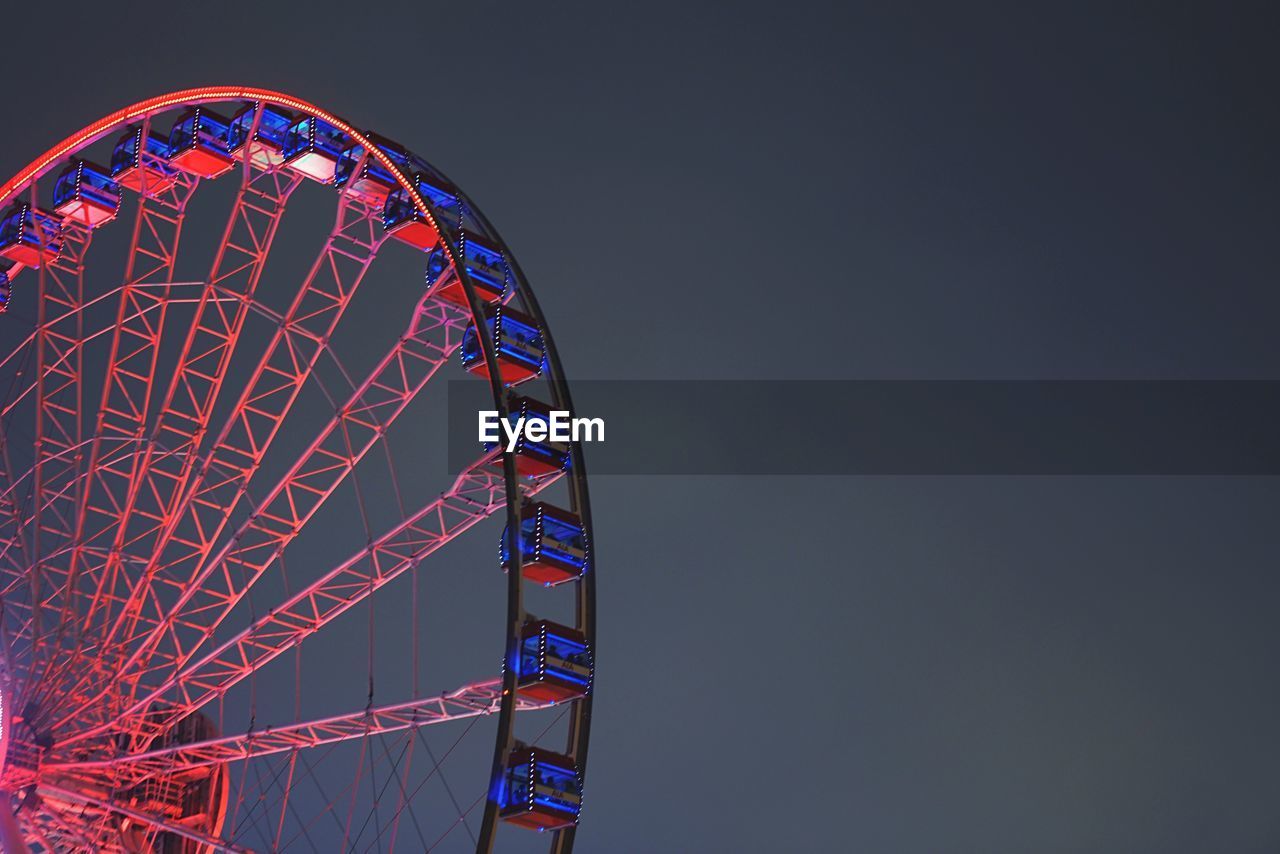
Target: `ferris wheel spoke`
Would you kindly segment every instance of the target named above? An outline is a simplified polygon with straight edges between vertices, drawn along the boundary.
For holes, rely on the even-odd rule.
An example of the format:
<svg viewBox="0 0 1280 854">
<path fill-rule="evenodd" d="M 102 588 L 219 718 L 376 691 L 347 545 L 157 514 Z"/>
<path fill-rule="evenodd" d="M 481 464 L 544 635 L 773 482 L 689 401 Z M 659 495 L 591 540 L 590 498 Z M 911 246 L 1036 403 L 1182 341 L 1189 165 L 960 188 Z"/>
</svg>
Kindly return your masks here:
<svg viewBox="0 0 1280 854">
<path fill-rule="evenodd" d="M 390 820 L 391 839 L 388 850 L 394 851 L 400 823 L 404 813 L 408 813 L 420 846 L 427 852 L 434 846 L 427 842 L 421 825 L 412 805 L 426 785 L 438 777 L 457 813 L 459 821 L 465 823 L 468 811 L 461 808 L 445 777 L 443 765 L 473 729 L 480 717 L 474 715 L 468 724 L 454 739 L 450 746 L 439 757 L 432 751 L 426 739 L 425 730 L 421 727 L 414 728 L 407 743 L 409 754 L 404 775 L 396 775 L 399 792 L 396 808 Z M 430 761 L 429 770 L 411 791 L 405 788 L 405 780 L 411 780 L 409 772 L 413 749 L 419 742 L 424 747 Z"/>
<path fill-rule="evenodd" d="M 103 443 L 114 439 L 133 440 L 143 435 L 147 423 L 150 392 L 155 377 L 160 342 L 173 288 L 172 279 L 186 208 L 198 185 L 198 178 L 182 175 L 160 193 L 140 196 L 122 286 L 89 457 L 88 477 L 78 502 L 70 563 L 73 587 L 84 566 L 85 547 L 110 537 L 119 510 L 125 506 L 136 472 L 138 454 L 103 464 Z M 90 629 L 101 588 L 96 585 L 92 568 L 88 568 L 89 589 L 79 594 L 89 599 L 84 613 L 76 613 L 73 660 L 79 653 L 78 638 Z M 74 599 L 68 596 L 60 624 L 66 626 Z M 60 632 L 54 654 L 60 654 L 65 634 Z"/>
<path fill-rule="evenodd" d="M 41 782 L 37 788 L 41 795 L 73 804 L 84 804 L 140 823 L 155 831 L 176 835 L 201 845 L 208 846 L 211 850 L 233 854 L 253 854 L 252 849 L 243 848 L 202 832 L 190 824 L 172 821 L 165 816 L 134 807 L 120 801 L 104 798 L 79 789 L 73 790 L 48 783 Z"/>
<path fill-rule="evenodd" d="M 135 465 L 124 506 L 116 516 L 109 566 L 102 571 L 108 590 L 100 602 L 108 606 L 103 616 L 104 644 L 110 647 L 142 601 L 151 578 L 145 573 L 133 583 L 122 573 L 119 555 L 126 550 L 149 555 L 189 478 L 216 399 L 248 311 L 248 303 L 255 290 L 288 199 L 301 178 L 276 170 L 262 173 L 241 186 L 215 257 L 209 280 L 152 431 L 152 439 Z M 242 296 L 232 307 L 213 298 L 218 291 Z M 116 613 L 109 607 L 115 600 L 127 603 Z"/>
<path fill-rule="evenodd" d="M 206 459 L 192 489 L 173 506 L 155 544 L 147 550 L 148 566 L 131 588 L 120 590 L 120 584 L 111 585 L 112 594 L 95 596 L 95 602 L 115 603 L 123 596 L 126 601 L 108 638 L 119 640 L 124 652 L 134 647 L 138 651 L 119 665 L 123 672 L 146 651 L 147 644 L 158 644 L 175 629 L 164 619 L 173 606 L 150 596 L 159 571 L 164 584 L 183 591 L 221 533 L 306 379 L 370 265 L 384 237 L 374 211 L 352 198 L 342 197 L 334 227 L 286 315 L 279 319 L 278 331 Z M 214 283 L 222 301 L 229 298 L 223 283 Z M 140 628 L 147 641 L 139 649 L 136 637 Z M 77 707 L 64 720 L 83 712 Z"/>
<path fill-rule="evenodd" d="M 297 769 L 298 755 L 298 749 L 294 749 L 289 752 L 287 768 L 287 777 L 284 784 L 284 790 L 282 798 L 274 836 L 270 850 L 277 851 L 281 850 L 281 839 L 284 829 L 286 817 L 289 813 L 290 801 L 294 788 L 294 780 Z"/>
<path fill-rule="evenodd" d="M 202 465 L 190 492 L 176 509 L 152 553 L 146 577 L 161 575 L 162 582 L 182 591 L 188 588 L 234 512 L 346 309 L 369 268 L 384 237 L 376 210 L 346 195 L 340 202 L 335 225 L 287 313 L 280 319 L 276 333 Z M 135 614 L 121 636 L 132 639 L 139 624 L 152 627 L 122 669 L 128 671 L 138 657 L 149 652 L 172 627 L 166 610 L 142 609 Z"/>
<path fill-rule="evenodd" d="M 33 525 L 35 513 L 25 509 L 21 491 L 25 487 L 30 493 L 35 471 L 34 466 L 19 474 L 14 473 L 6 435 L 0 433 L 0 519 L 0 593 L 8 597 L 14 591 L 11 575 L 20 575 L 23 581 L 27 581 L 28 553 L 27 530 Z M 168 305 L 199 302 L 197 298 L 170 298 L 166 300 L 150 300 L 127 315 L 116 327 L 124 327 L 159 311 Z M 98 459 L 96 465 L 89 466 L 79 477 L 86 482 L 105 469 L 116 471 L 120 465 L 129 463 L 131 455 Z M 64 460 L 84 450 L 88 443 L 83 440 L 80 445 L 60 450 L 48 456 Z M 51 511 L 52 505 L 66 498 L 66 492 L 77 484 L 68 482 L 44 504 L 45 511 Z M 121 430 L 116 432 L 115 441 L 137 445 L 138 441 L 134 434 Z M 113 331 L 113 326 L 84 334 L 84 344 Z M 201 283 L 164 283 L 160 288 L 191 286 Z M 39 384 L 34 381 L 19 397 L 35 392 Z M 231 296 L 215 298 L 225 302 L 235 301 Z M 77 539 L 75 544 L 88 546 L 81 537 Z M 93 443 L 100 446 L 101 436 L 95 436 Z M 121 293 L 122 288 L 115 288 L 109 294 Z M 20 559 L 13 556 L 15 549 L 22 555 Z M 85 504 L 85 497 L 78 504 Z"/>
<path fill-rule="evenodd" d="M 163 301 L 155 300 L 141 301 L 141 305 L 124 318 L 123 322 L 131 323 L 154 314 L 158 308 L 179 304 L 198 302 L 198 298 L 185 297 L 181 298 L 170 297 Z M 20 386 L 14 384 L 18 390 L 9 394 L 4 405 L 0 407 L 0 417 L 8 418 L 25 399 L 35 394 L 38 384 L 34 379 Z M 159 282 L 136 286 L 138 290 L 150 290 L 155 292 L 165 289 L 204 288 L 204 282 Z M 92 299 L 87 299 L 80 308 L 80 312 L 123 292 L 126 286 L 122 285 L 106 290 Z M 34 345 L 38 332 L 32 332 L 7 358 L 15 359 L 34 351 Z M 98 338 L 115 333 L 116 325 L 85 331 L 81 344 L 86 345 Z M 65 312 L 54 322 L 60 322 L 78 312 Z M 228 296 L 220 296 L 215 298 L 225 302 L 234 302 L 236 298 Z M 62 366 L 60 361 L 49 366 L 56 370 Z M 25 372 L 19 367 L 18 376 Z"/>
<path fill-rule="evenodd" d="M 328 572 L 198 662 L 179 672 L 151 695 L 152 701 L 173 692 L 184 707 L 197 708 L 280 654 L 293 647 L 397 577 L 418 565 L 423 559 L 504 506 L 505 494 L 501 475 L 491 466 L 493 458 L 487 457 L 463 472 L 450 490 L 378 538 L 372 544 Z M 530 485 L 527 495 L 535 494 L 558 478 L 554 475 Z"/>
<path fill-rule="evenodd" d="M 0 420 L 0 477 L 3 481 L 0 485 L 0 533 L 0 556 L 12 561 L 11 554 L 16 548 L 18 555 L 18 571 L 29 564 L 27 543 L 20 533 L 23 525 L 24 515 L 15 492 L 19 484 L 14 472 L 14 468 L 2 420 Z M 0 587 L 8 586 L 0 581 Z"/>
<path fill-rule="evenodd" d="M 265 571 L 270 567 L 319 509 L 456 350 L 467 318 L 458 308 L 425 296 L 405 333 L 339 409 L 327 425 L 224 546 L 193 578 L 182 578 L 178 601 L 150 632 L 147 643 L 131 657 L 140 667 L 125 674 L 133 681 L 135 672 L 163 673 L 188 661 Z"/>
<path fill-rule="evenodd" d="M 315 766 L 308 758 L 305 753 L 299 752 L 295 756 L 303 765 L 310 781 L 326 806 L 320 817 L 326 816 L 335 823 L 336 831 L 342 832 L 342 824 L 333 810 L 333 806 L 341 796 L 342 792 L 336 797 L 330 797 L 318 778 Z M 285 846 L 291 845 L 298 837 L 302 836 L 310 840 L 311 836 L 311 830 L 318 830 L 318 817 L 314 818 L 309 822 L 303 820 L 290 805 L 290 811 L 300 826 L 299 832 L 291 839 L 285 842 Z M 316 759 L 323 761 L 332 749 Z"/>
<path fill-rule="evenodd" d="M 20 544 L 26 541 L 22 531 L 29 525 L 33 513 L 21 513 L 22 519 L 6 532 L 9 541 L 0 552 L 0 598 L 9 610 L 8 616 L 12 616 L 15 608 L 26 608 L 26 614 L 30 617 L 30 601 L 21 597 L 28 582 L 27 566 L 10 547 L 15 541 Z M 66 493 L 76 489 L 76 483 L 66 483 L 59 492 L 47 497 L 46 509 L 64 498 Z M 133 453 L 135 442 L 125 441 L 108 460 Z M 16 504 L 12 493 L 6 493 L 0 497 L 0 504 Z M 28 636 L 33 628 L 29 622 L 22 626 L 19 636 Z M 71 545 L 65 545 L 48 557 L 56 558 L 70 549 Z M 83 447 L 83 443 L 79 447 L 63 450 L 61 456 L 71 456 L 73 452 L 78 453 Z M 32 470 L 20 476 L 19 483 L 31 480 Z M 80 482 L 88 477 L 86 473 L 81 475 Z"/>
<path fill-rule="evenodd" d="M 8 616 L 13 599 L 9 595 L 20 582 L 22 588 L 17 591 L 20 598 L 30 591 L 26 583 L 28 568 L 32 565 L 31 552 L 23 532 L 29 515 L 24 512 L 24 505 L 29 500 L 30 492 L 21 497 L 19 490 L 32 470 L 21 476 L 16 475 L 9 440 L 9 419 L 6 413 L 0 415 L 0 475 L 3 479 L 3 492 L 0 496 L 0 577 L 0 590 L 5 591 L 5 598 L 0 601 L 0 623 Z M 28 348 L 21 371 L 29 363 L 31 352 Z M 34 340 L 34 332 L 29 340 Z"/>
<path fill-rule="evenodd" d="M 502 688 L 500 679 L 491 679 L 469 684 L 437 696 L 360 710 L 346 714 L 206 740 L 202 742 L 172 746 L 137 754 L 90 761 L 52 762 L 44 770 L 59 773 L 111 772 L 117 785 L 129 786 L 156 775 L 181 774 L 191 770 L 219 764 L 255 759 L 287 752 L 322 747 L 345 741 L 491 714 L 497 710 Z M 519 708 L 526 711 L 548 707 L 548 703 L 521 698 Z"/>
<path fill-rule="evenodd" d="M 363 838 L 367 830 L 372 830 L 373 842 L 363 850 L 367 852 L 376 846 L 380 847 L 382 834 L 386 828 L 379 814 L 379 807 L 394 781 L 401 797 L 405 791 L 400 771 L 401 764 L 405 762 L 408 769 L 406 757 L 413 743 L 411 739 L 406 739 L 397 756 L 393 756 L 387 745 L 385 735 L 379 734 L 376 738 L 377 746 L 381 749 L 382 761 L 390 767 L 380 785 L 374 774 L 369 775 L 373 794 L 374 810 L 366 814 L 365 820 L 352 843 L 352 847 Z M 376 739 L 369 735 L 368 739 L 371 743 Z"/>
<path fill-rule="evenodd" d="M 410 801 L 410 794 L 405 785 L 405 780 L 410 779 L 413 768 L 414 749 L 417 743 L 415 738 L 411 737 L 407 740 L 403 759 L 404 763 L 404 775 L 393 775 L 397 784 L 397 802 L 388 829 L 390 836 L 387 850 L 394 851 L 400 828 L 401 818 L 408 809 Z"/>
<path fill-rule="evenodd" d="M 204 706 L 273 659 L 296 646 L 391 581 L 417 566 L 423 559 L 506 505 L 503 476 L 492 466 L 497 453 L 483 458 L 460 475 L 451 489 L 271 611 L 200 660 L 186 667 L 132 704 L 114 724 L 161 730 L 177 717 Z M 530 484 L 526 494 L 533 495 L 561 477 L 558 472 Z M 171 695 L 175 698 L 169 711 L 156 712 L 154 704 Z M 63 741 L 67 746 L 96 733 L 91 729 Z M 160 671 L 167 675 L 173 668 L 165 667 Z"/>
<path fill-rule="evenodd" d="M 281 850 L 272 843 L 270 824 L 270 798 L 279 797 L 282 814 L 287 808 L 290 800 L 292 773 L 297 755 L 295 751 L 286 762 L 281 763 L 273 771 L 269 768 L 264 776 L 262 763 L 254 763 L 251 767 L 256 785 L 258 796 L 235 825 L 231 838 L 242 839 L 252 831 L 271 851 Z M 243 773 L 242 777 L 247 783 L 248 773 Z M 287 772 L 289 776 L 282 782 Z"/>
<path fill-rule="evenodd" d="M 5 547 L 0 552 L 0 595 L 8 606 L 12 607 L 21 603 L 26 605 L 30 615 L 30 600 L 13 599 L 14 594 L 19 594 L 29 583 L 28 566 L 12 553 L 9 547 L 15 542 L 24 542 L 24 530 L 31 526 L 31 520 L 42 513 L 25 513 L 19 510 L 20 519 L 12 528 Z M 69 494 L 74 494 L 84 477 L 67 479 L 56 492 L 47 493 L 41 511 L 45 514 L 56 511 L 58 505 L 67 500 Z M 46 555 L 46 565 L 56 565 L 68 548 L 64 546 Z M 65 449 L 57 456 L 70 457 L 78 447 Z M 6 495 L 0 502 L 10 503 L 10 496 Z M 35 628 L 29 624 L 24 628 L 24 633 Z M 22 479 L 28 479 L 25 474 Z"/>
<path fill-rule="evenodd" d="M 48 543 L 63 543 L 69 540 L 74 516 L 75 494 L 63 487 L 77 482 L 81 459 L 66 452 L 81 445 L 82 314 L 84 258 L 92 237 L 91 229 L 69 223 L 61 233 L 61 250 L 54 261 L 39 266 L 39 328 L 37 339 L 37 360 L 35 430 L 33 553 L 35 558 L 30 574 L 33 638 L 45 638 L 45 612 L 60 615 L 70 576 L 70 565 L 64 561 L 47 559 Z M 54 235 L 42 235 L 41 240 L 48 245 Z M 42 646 L 36 650 L 39 657 L 45 652 Z"/>
</svg>

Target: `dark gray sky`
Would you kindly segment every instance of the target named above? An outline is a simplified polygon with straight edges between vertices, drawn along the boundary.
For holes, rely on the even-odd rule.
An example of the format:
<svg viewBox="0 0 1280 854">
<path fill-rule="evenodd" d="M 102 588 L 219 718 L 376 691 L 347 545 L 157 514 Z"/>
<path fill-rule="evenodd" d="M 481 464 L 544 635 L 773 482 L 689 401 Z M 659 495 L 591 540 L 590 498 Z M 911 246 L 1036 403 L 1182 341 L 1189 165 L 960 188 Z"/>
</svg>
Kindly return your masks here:
<svg viewBox="0 0 1280 854">
<path fill-rule="evenodd" d="M 234 81 L 290 91 L 411 145 L 451 174 L 489 214 L 521 259 L 546 310 L 571 379 L 1134 378 L 1278 378 L 1277 202 L 1276 15 L 1268 4 L 638 4 L 359 4 L 201 4 L 188 13 L 124 4 L 22 4 L 5 12 L 6 117 L 0 172 L 11 173 L 62 135 L 130 101 L 193 84 Z M 1280 846 L 1280 689 L 1275 686 L 1279 484 L 1271 478 L 791 478 L 603 476 L 593 481 L 600 579 L 600 670 L 582 851 L 909 851 L 913 852 L 1274 851 Z"/>
</svg>

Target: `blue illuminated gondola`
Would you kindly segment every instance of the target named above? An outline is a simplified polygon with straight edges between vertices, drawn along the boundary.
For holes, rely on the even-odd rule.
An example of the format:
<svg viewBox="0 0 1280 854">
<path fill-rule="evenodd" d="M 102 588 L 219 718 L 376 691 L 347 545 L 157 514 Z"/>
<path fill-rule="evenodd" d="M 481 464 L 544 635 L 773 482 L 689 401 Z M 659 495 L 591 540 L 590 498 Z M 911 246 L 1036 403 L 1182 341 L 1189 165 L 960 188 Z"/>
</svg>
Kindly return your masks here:
<svg viewBox="0 0 1280 854">
<path fill-rule="evenodd" d="M 540 830 L 553 830 L 572 826 L 577 823 L 582 803 L 582 787 L 580 774 L 574 761 L 569 757 L 517 743 L 515 750 L 509 756 L 501 784 L 499 815 L 505 820 L 520 826 Z"/>
<path fill-rule="evenodd" d="M 470 234 L 463 234 L 461 249 L 467 271 L 481 299 L 486 302 L 493 303 L 500 301 L 506 292 L 510 277 L 507 263 L 501 250 Z M 460 282 L 455 282 L 454 287 L 441 289 L 440 297 L 467 307 L 466 297 Z"/>
<path fill-rule="evenodd" d="M 143 129 L 140 125 L 127 130 L 114 147 L 111 162 L 110 176 L 123 187 L 138 192 L 143 192 L 144 186 L 148 194 L 157 194 L 169 189 L 176 182 L 176 172 L 168 165 L 169 147 L 167 140 L 155 133 L 148 133 L 145 145 L 142 144 Z"/>
<path fill-rule="evenodd" d="M 418 172 L 415 176 L 415 186 L 431 208 L 439 223 L 447 229 L 456 230 L 460 219 L 461 202 L 457 191 L 447 182 L 424 172 Z"/>
<path fill-rule="evenodd" d="M 362 146 L 352 143 L 341 154 L 335 169 L 334 186 L 343 189 L 371 205 L 382 206 L 392 191 L 398 187 L 397 178 L 374 156 L 366 156 Z M 367 132 L 365 136 L 403 172 L 409 172 L 409 154 L 401 145 L 372 132 Z"/>
<path fill-rule="evenodd" d="M 115 218 L 119 210 L 121 197 L 119 184 L 111 178 L 108 169 L 85 160 L 74 160 L 59 176 L 54 186 L 53 199 L 55 212 L 64 218 L 90 227 L 94 227 Z"/>
<path fill-rule="evenodd" d="M 170 162 L 174 167 L 195 175 L 206 178 L 216 177 L 230 170 L 235 163 L 228 151 L 229 121 L 224 117 L 203 107 L 196 107 L 182 114 L 172 127 L 169 138 Z"/>
<path fill-rule="evenodd" d="M 499 374 L 504 384 L 513 385 L 536 377 L 541 373 L 545 355 L 541 333 L 533 319 L 499 304 L 488 307 L 489 329 L 494 341 L 499 365 Z M 467 370 L 483 376 L 487 374 L 486 359 L 477 329 L 471 324 L 464 334 L 460 350 L 463 365 Z"/>
<path fill-rule="evenodd" d="M 283 156 L 290 168 L 309 178 L 325 184 L 332 183 L 339 158 L 350 143 L 349 136 L 323 119 L 307 116 L 295 122 L 286 133 Z"/>
<path fill-rule="evenodd" d="M 283 163 L 286 137 L 295 120 L 293 114 L 272 105 L 253 102 L 246 105 L 236 113 L 230 122 L 227 139 L 227 151 L 235 160 L 242 160 L 247 152 L 252 165 L 262 170 Z M 257 116 L 261 109 L 261 118 Z"/>
<path fill-rule="evenodd" d="M 503 253 L 480 239 L 465 234 L 461 250 L 465 259 L 466 267 L 477 294 L 482 302 L 490 304 L 500 302 L 506 293 L 510 275 Z M 430 295 L 468 309 L 469 305 L 461 280 L 456 275 L 442 276 L 451 266 L 448 254 L 443 247 L 437 247 L 428 257 L 427 283 Z"/>
<path fill-rule="evenodd" d="M 59 219 L 53 215 L 33 208 L 26 203 L 13 206 L 0 223 L 0 256 L 11 262 L 34 268 L 40 267 L 42 263 L 56 261 L 61 248 L 61 225 Z"/>
<path fill-rule="evenodd" d="M 443 246 L 439 245 L 428 254 L 425 276 L 425 284 L 429 293 L 434 289 L 443 289 L 449 287 L 454 283 L 449 280 L 457 278 L 452 274 L 452 263 L 449 255 Z"/>
<path fill-rule="evenodd" d="M 421 249 L 429 249 L 438 243 L 439 233 L 431 224 L 424 213 L 420 211 L 403 188 L 396 187 L 386 200 L 383 211 L 383 222 L 385 230 L 393 237 Z M 456 191 L 443 182 L 420 172 L 413 179 L 417 190 L 425 200 L 437 225 L 452 237 L 457 233 L 459 202 Z"/>
<path fill-rule="evenodd" d="M 588 548 L 584 526 L 577 515 L 542 502 L 525 505 L 521 512 L 520 555 L 523 578 L 549 587 L 579 578 L 586 571 L 588 562 Z M 555 443 L 530 443 L 542 446 L 535 449 L 541 456 L 547 472 L 560 470 L 568 461 L 567 448 L 553 449 L 549 445 Z M 503 570 L 508 570 L 511 556 L 509 530 L 504 528 L 500 544 L 500 559 Z"/>
<path fill-rule="evenodd" d="M 546 621 L 530 621 L 523 627 L 519 651 L 517 689 L 522 697 L 541 702 L 556 703 L 584 697 L 590 692 L 593 673 L 591 653 L 585 637 L 581 632 Z"/>
<path fill-rule="evenodd" d="M 519 429 L 513 452 L 517 471 L 522 476 L 537 477 L 568 469 L 571 463 L 570 449 L 567 443 L 550 439 L 534 440 L 529 438 L 527 429 Z M 513 396 L 509 405 L 510 422 L 514 427 L 523 418 L 525 426 L 534 421 L 547 425 L 546 432 L 550 437 L 551 411 L 545 404 L 528 397 Z M 501 435 L 503 447 L 509 443 L 504 431 Z M 496 466 L 501 466 L 502 460 L 501 455 L 492 462 Z M 486 450 L 494 450 L 498 445 L 485 444 Z"/>
</svg>

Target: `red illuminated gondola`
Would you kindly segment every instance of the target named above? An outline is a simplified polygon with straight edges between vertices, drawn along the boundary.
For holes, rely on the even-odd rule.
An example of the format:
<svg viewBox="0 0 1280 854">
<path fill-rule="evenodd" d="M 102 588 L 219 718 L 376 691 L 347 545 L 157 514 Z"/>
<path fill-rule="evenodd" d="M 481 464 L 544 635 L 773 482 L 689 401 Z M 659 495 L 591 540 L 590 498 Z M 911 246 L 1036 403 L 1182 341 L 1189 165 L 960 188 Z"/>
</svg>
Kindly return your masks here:
<svg viewBox="0 0 1280 854">
<path fill-rule="evenodd" d="M 581 518 L 577 515 L 543 502 L 526 504 L 521 511 L 520 553 L 522 574 L 526 580 L 546 586 L 552 586 L 581 577 L 587 569 L 589 548 Z M 504 571 L 509 568 L 510 556 L 509 531 L 504 529 L 501 545 L 501 560 Z"/>
<path fill-rule="evenodd" d="M 92 228 L 114 219 L 120 208 L 120 188 L 118 183 L 111 178 L 108 170 L 91 162 L 76 159 L 62 172 L 56 181 L 53 194 L 55 212 L 64 218 Z"/>
<path fill-rule="evenodd" d="M 234 159 L 228 151 L 229 122 L 226 118 L 203 107 L 197 107 L 181 115 L 173 126 L 169 138 L 170 160 L 171 165 L 181 170 L 200 177 L 213 178 L 225 173 L 233 167 Z"/>
<path fill-rule="evenodd" d="M 61 247 L 61 228 L 58 217 L 36 209 L 25 203 L 12 207 L 0 224 L 0 256 L 11 262 L 29 267 L 39 267 L 58 258 Z"/>
<path fill-rule="evenodd" d="M 500 813 L 504 820 L 520 826 L 538 830 L 553 830 L 574 826 L 577 822 L 582 802 L 581 779 L 576 765 L 570 757 L 518 744 L 516 749 L 509 755 L 504 777 Z"/>
<path fill-rule="evenodd" d="M 522 632 L 519 659 L 518 692 L 524 697 L 540 702 L 557 703 L 585 696 L 590 692 L 592 677 L 592 665 L 591 654 L 584 633 L 543 620 L 527 622 Z"/>
</svg>

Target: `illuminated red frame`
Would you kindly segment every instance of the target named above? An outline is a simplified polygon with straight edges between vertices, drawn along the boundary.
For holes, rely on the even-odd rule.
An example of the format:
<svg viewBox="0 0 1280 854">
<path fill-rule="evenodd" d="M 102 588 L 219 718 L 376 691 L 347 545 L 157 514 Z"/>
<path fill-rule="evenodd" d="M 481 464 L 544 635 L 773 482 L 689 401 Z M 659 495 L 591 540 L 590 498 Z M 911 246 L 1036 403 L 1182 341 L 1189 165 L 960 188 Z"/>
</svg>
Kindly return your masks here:
<svg viewBox="0 0 1280 854">
<path fill-rule="evenodd" d="M 182 90 L 140 101 L 119 110 L 67 137 L 33 161 L 0 187 L 0 206 L 4 205 L 72 154 L 103 137 L 120 126 L 175 107 L 236 100 L 256 100 L 269 102 L 286 108 L 316 116 L 348 135 L 386 168 L 435 230 L 440 231 L 429 207 L 412 180 L 401 174 L 399 167 L 362 132 L 337 116 L 307 101 L 273 90 L 240 86 L 212 86 Z M 455 262 L 453 249 L 443 242 L 445 250 Z M 12 279 L 17 271 L 13 270 L 9 274 Z"/>
</svg>

